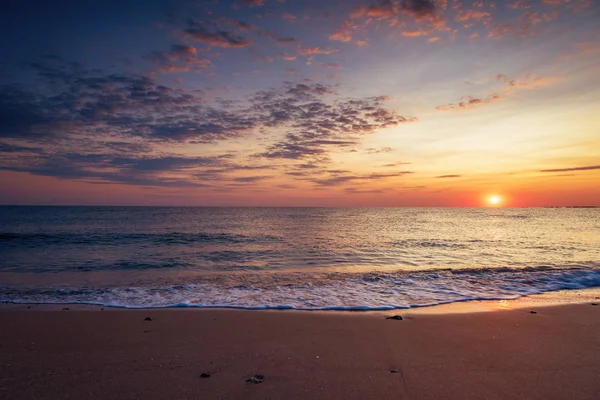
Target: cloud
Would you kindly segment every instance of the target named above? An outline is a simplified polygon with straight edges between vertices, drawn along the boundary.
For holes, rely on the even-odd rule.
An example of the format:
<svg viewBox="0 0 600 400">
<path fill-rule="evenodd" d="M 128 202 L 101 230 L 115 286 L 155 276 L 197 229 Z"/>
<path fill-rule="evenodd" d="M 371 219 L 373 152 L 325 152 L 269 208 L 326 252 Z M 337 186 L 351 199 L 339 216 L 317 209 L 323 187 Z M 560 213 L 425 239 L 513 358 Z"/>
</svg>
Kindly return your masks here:
<svg viewBox="0 0 600 400">
<path fill-rule="evenodd" d="M 280 58 L 287 61 L 292 61 L 297 59 L 297 56 L 283 52 L 279 54 Z"/>
<path fill-rule="evenodd" d="M 454 21 L 460 22 L 475 21 L 491 21 L 491 15 L 489 12 L 485 11 L 465 10 L 467 11 L 460 11 L 458 15 Z"/>
<path fill-rule="evenodd" d="M 247 6 L 252 7 L 258 7 L 264 5 L 264 0 L 239 0 L 239 1 Z"/>
<path fill-rule="evenodd" d="M 78 66 L 58 66 L 37 65 L 32 68 L 39 78 L 36 89 L 12 85 L 0 87 L 0 137 L 8 140 L 0 144 L 0 151 L 12 157 L 0 160 L 0 168 L 40 175 L 72 179 L 87 179 L 94 183 L 113 182 L 140 185 L 163 186 L 204 186 L 213 181 L 234 182 L 231 174 L 246 171 L 270 169 L 259 159 L 304 160 L 320 165 L 327 163 L 332 152 L 353 150 L 360 142 L 362 136 L 384 128 L 416 120 L 384 107 L 388 97 L 383 96 L 349 99 L 338 95 L 337 86 L 315 82 L 286 82 L 279 87 L 253 93 L 246 98 L 233 100 L 208 98 L 202 91 L 168 87 L 151 77 L 136 75 L 102 74 L 100 70 L 88 71 Z M 185 145 L 213 143 L 252 136 L 259 132 L 271 134 L 272 140 L 252 151 L 251 164 L 233 163 L 230 156 L 208 157 L 187 157 L 182 155 L 158 153 L 155 149 Z M 194 47 L 178 46 L 171 49 L 172 54 L 195 55 Z M 19 139 L 18 145 L 12 143 L 10 139 Z"/>
<path fill-rule="evenodd" d="M 341 70 L 342 68 L 339 64 L 331 63 L 327 63 L 321 62 L 320 65 L 326 68 L 338 70 Z"/>
<path fill-rule="evenodd" d="M 186 38 L 212 46 L 226 48 L 243 48 L 249 46 L 252 42 L 248 39 L 234 33 L 222 30 L 210 31 L 201 23 L 197 21 L 190 21 L 189 24 L 191 26 L 184 30 L 184 35 Z"/>
<path fill-rule="evenodd" d="M 352 31 L 357 26 L 350 21 L 343 21 L 334 32 L 329 35 L 330 40 L 338 41 L 347 43 L 352 40 Z"/>
<path fill-rule="evenodd" d="M 260 181 L 270 179 L 273 177 L 271 176 L 249 176 L 245 177 L 240 177 L 232 179 L 236 182 L 242 182 L 251 183 Z"/>
<path fill-rule="evenodd" d="M 347 148 L 358 144 L 359 136 L 402 123 L 414 121 L 414 118 L 401 116 L 392 111 L 382 107 L 387 98 L 383 96 L 332 102 L 327 97 L 335 97 L 334 87 L 325 85 L 288 84 L 284 90 L 276 91 L 260 92 L 254 100 L 256 109 L 267 114 L 261 122 L 268 126 L 285 126 L 291 131 L 286 134 L 283 140 L 268 146 L 266 151 L 257 155 L 268 158 L 297 159 L 315 159 L 321 162 L 325 162 L 331 149 Z"/>
<path fill-rule="evenodd" d="M 417 30 L 410 30 L 408 31 L 403 31 L 401 34 L 402 36 L 407 37 L 416 37 L 425 36 L 429 35 L 429 32 L 425 31 Z"/>
<path fill-rule="evenodd" d="M 439 175 L 441 176 L 437 176 L 434 178 L 440 179 L 457 178 L 459 178 L 463 176 L 461 175 Z"/>
<path fill-rule="evenodd" d="M 426 18 L 431 18 L 435 16 L 437 10 L 435 0 L 404 0 L 400 2 L 400 8 L 402 13 L 410 15 L 414 17 L 418 21 L 422 20 Z"/>
<path fill-rule="evenodd" d="M 366 15 L 370 17 L 381 18 L 388 18 L 394 16 L 397 12 L 392 1 L 390 0 L 378 0 L 377 2 L 367 7 L 366 11 Z"/>
<path fill-rule="evenodd" d="M 240 31 L 250 31 L 256 29 L 254 25 L 251 24 L 241 20 L 225 18 L 223 20 L 228 24 L 232 26 L 236 29 Z"/>
<path fill-rule="evenodd" d="M 156 68 L 154 72 L 162 74 L 180 72 L 199 72 L 207 68 L 210 64 L 210 60 L 206 59 L 202 59 L 198 57 L 196 48 L 192 46 L 180 45 L 173 45 L 170 51 L 157 51 L 147 54 L 144 58 L 154 64 Z"/>
<path fill-rule="evenodd" d="M 395 150 L 390 147 L 386 147 L 382 148 L 378 148 L 380 149 L 373 148 L 369 148 L 365 149 L 365 153 L 370 154 L 387 153 L 392 152 Z"/>
<path fill-rule="evenodd" d="M 379 19 L 397 18 L 400 14 L 408 15 L 418 21 L 428 18 L 434 17 L 437 11 L 436 2 L 433 0 L 379 0 L 367 6 L 359 5 L 350 12 L 350 17 L 354 19 L 366 16 Z"/>
<path fill-rule="evenodd" d="M 205 187 L 204 183 L 191 179 L 169 176 L 163 173 L 183 170 L 205 164 L 209 160 L 200 158 L 195 159 L 171 156 L 154 158 L 139 158 L 115 157 L 108 154 L 85 154 L 57 153 L 43 157 L 29 158 L 28 162 L 17 165 L 1 165 L 0 169 L 22 172 L 45 176 L 51 176 L 66 179 L 92 179 L 92 183 L 119 183 L 146 186 L 181 187 Z"/>
<path fill-rule="evenodd" d="M 412 163 L 408 162 L 395 162 L 397 163 L 387 164 L 383 165 L 383 167 L 394 167 L 402 165 L 409 165 Z"/>
<path fill-rule="evenodd" d="M 408 174 L 412 174 L 412 171 L 399 171 L 401 172 L 379 174 L 355 175 L 333 175 L 326 178 L 312 178 L 306 179 L 320 186 L 339 186 L 347 183 L 359 181 L 365 181 L 380 180 L 384 179 L 401 177 Z"/>
<path fill-rule="evenodd" d="M 29 152 L 38 153 L 42 151 L 42 149 L 41 148 L 12 145 L 6 143 L 0 142 L 0 153 L 14 153 Z"/>
<path fill-rule="evenodd" d="M 282 13 L 281 17 L 289 22 L 293 23 L 294 22 L 296 21 L 297 17 L 290 13 L 286 12 Z"/>
<path fill-rule="evenodd" d="M 538 87 L 548 86 L 556 81 L 552 79 L 540 77 L 535 77 L 528 75 L 523 78 L 517 77 L 516 79 L 512 79 L 502 74 L 498 74 L 495 78 L 495 80 L 502 83 L 502 87 L 495 91 L 485 96 L 463 96 L 458 102 L 437 106 L 436 110 L 442 111 L 474 109 L 481 105 L 490 104 L 506 97 L 514 95 L 519 89 L 532 89 Z"/>
<path fill-rule="evenodd" d="M 488 96 L 481 98 L 480 97 L 466 96 L 462 97 L 461 100 L 456 103 L 451 103 L 439 106 L 436 107 L 436 110 L 441 111 L 460 110 L 471 109 L 475 108 L 480 105 L 485 104 L 489 104 L 502 98 L 498 93 L 493 93 Z"/>
<path fill-rule="evenodd" d="M 541 170 L 539 171 L 545 173 L 560 172 L 581 171 L 596 170 L 600 170 L 600 165 L 596 165 L 594 166 L 588 166 L 576 167 L 568 168 L 548 169 Z"/>
<path fill-rule="evenodd" d="M 333 54 L 331 53 L 337 52 L 337 50 L 329 49 L 322 49 L 318 47 L 305 47 L 303 48 L 299 48 L 298 51 L 299 54 L 304 55 L 329 54 Z"/>
</svg>

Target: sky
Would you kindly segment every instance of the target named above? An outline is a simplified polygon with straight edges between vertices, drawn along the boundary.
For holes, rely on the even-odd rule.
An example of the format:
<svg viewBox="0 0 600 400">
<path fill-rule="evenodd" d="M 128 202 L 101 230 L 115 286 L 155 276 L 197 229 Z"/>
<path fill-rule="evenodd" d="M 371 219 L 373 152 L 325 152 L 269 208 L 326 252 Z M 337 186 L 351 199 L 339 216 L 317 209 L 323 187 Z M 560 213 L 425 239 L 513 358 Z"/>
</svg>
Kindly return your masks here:
<svg viewBox="0 0 600 400">
<path fill-rule="evenodd" d="M 0 6 L 0 204 L 95 205 L 281 206 L 438 206 L 474 207 L 490 205 L 490 195 L 506 207 L 600 205 L 600 0 L 109 0 L 89 2 L 77 0 L 4 0 Z"/>
</svg>

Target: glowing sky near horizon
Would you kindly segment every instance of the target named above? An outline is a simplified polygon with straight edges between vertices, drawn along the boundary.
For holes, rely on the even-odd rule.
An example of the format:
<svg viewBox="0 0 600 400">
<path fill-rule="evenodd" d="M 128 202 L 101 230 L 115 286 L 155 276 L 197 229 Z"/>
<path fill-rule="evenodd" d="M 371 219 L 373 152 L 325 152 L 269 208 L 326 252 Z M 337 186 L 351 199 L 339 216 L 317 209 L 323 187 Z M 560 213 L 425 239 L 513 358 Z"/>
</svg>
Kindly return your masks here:
<svg viewBox="0 0 600 400">
<path fill-rule="evenodd" d="M 499 196 L 501 206 L 600 205 L 600 2 L 591 0 L 356 0 L 352 1 L 274 0 L 143 0 L 101 2 L 13 0 L 0 7 L 0 204 L 395 206 L 487 206 L 491 195 Z"/>
</svg>

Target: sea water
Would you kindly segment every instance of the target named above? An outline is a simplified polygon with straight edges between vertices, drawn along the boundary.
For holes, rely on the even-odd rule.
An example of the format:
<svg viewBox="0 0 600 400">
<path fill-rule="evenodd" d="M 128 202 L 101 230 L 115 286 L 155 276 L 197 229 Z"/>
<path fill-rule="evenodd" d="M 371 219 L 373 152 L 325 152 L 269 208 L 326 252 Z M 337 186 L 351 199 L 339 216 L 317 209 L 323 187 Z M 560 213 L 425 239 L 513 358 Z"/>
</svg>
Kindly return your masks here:
<svg viewBox="0 0 600 400">
<path fill-rule="evenodd" d="M 477 299 L 511 299 L 534 293 L 600 286 L 600 209 L 538 208 L 521 209 L 403 208 L 228 208 L 182 207 L 10 207 L 0 207 L 0 301 L 19 303 L 81 303 L 120 307 L 213 307 L 369 310 L 413 307 Z"/>
</svg>

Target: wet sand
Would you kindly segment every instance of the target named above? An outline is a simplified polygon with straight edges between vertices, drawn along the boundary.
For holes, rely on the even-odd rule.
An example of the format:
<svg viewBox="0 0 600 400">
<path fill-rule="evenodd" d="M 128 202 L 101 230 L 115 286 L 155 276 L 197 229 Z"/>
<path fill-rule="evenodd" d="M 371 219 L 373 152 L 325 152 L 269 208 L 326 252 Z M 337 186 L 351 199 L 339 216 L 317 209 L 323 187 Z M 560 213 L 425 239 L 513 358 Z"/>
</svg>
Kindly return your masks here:
<svg viewBox="0 0 600 400">
<path fill-rule="evenodd" d="M 600 399 L 600 307 L 587 304 L 561 306 L 529 308 L 487 312 L 440 314 L 401 311 L 393 313 L 357 313 L 173 309 L 169 310 L 121 310 L 96 307 L 56 306 L 0 306 L 0 398 L 7 399 L 423 399 Z M 263 383 L 247 383 L 246 379 L 263 374 Z M 404 320 L 385 320 L 388 314 L 401 314 Z"/>
</svg>

